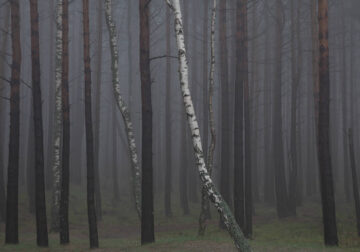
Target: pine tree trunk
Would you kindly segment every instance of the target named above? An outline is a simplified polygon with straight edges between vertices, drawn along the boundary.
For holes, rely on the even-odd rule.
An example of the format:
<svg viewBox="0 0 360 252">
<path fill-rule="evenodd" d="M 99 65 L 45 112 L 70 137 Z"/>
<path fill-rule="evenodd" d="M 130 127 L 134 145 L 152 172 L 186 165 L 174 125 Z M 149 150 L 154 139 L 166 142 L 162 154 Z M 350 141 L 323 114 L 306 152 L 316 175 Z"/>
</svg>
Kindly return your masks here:
<svg viewBox="0 0 360 252">
<path fill-rule="evenodd" d="M 221 97 L 221 175 L 220 192 L 227 204 L 231 205 L 230 192 L 230 158 L 229 154 L 230 152 L 229 145 L 230 141 L 229 136 L 230 136 L 229 119 L 229 94 L 228 65 L 228 59 L 227 36 L 227 27 L 226 23 L 227 15 L 227 0 L 221 0 L 219 6 L 219 31 L 220 68 Z M 221 225 L 224 224 L 222 219 L 221 221 Z"/>
<path fill-rule="evenodd" d="M 12 63 L 11 67 L 10 98 L 10 125 L 8 169 L 7 189 L 6 218 L 5 243 L 8 244 L 16 244 L 19 242 L 18 235 L 18 190 L 19 168 L 19 149 L 20 117 L 20 83 L 21 61 L 20 27 L 20 5 L 18 0 L 10 0 L 11 18 Z"/>
<path fill-rule="evenodd" d="M 171 96 L 171 72 L 172 66 L 170 57 L 167 57 L 166 60 L 166 96 L 165 115 L 166 119 L 165 126 L 166 155 L 165 176 L 165 198 L 164 196 L 165 215 L 168 217 L 172 216 L 171 203 L 172 181 L 172 159 L 171 124 L 171 106 L 170 102 Z M 170 22 L 170 11 L 167 7 L 166 14 L 166 55 L 169 56 L 171 53 L 171 45 Z"/>
<path fill-rule="evenodd" d="M 251 238 L 252 234 L 252 214 L 253 210 L 252 187 L 252 177 L 251 154 L 251 128 L 250 105 L 250 101 L 248 73 L 248 43 L 247 20 L 247 0 L 244 0 L 241 14 L 243 23 L 243 47 L 241 48 L 243 53 L 241 61 L 242 76 L 244 100 L 244 123 L 245 129 L 244 133 L 245 135 L 244 139 L 245 155 L 245 167 L 244 171 L 245 179 L 244 185 L 245 199 L 245 226 L 244 233 L 247 238 Z"/>
<path fill-rule="evenodd" d="M 4 171 L 5 171 L 4 154 L 4 136 L 5 126 L 3 123 L 0 127 L 0 184 L 0 222 L 5 222 L 6 218 L 6 199 Z M 8 7 L 2 10 L 5 14 L 4 20 L 5 22 L 2 28 L 4 32 L 8 32 L 10 19 L 10 8 Z M 3 36 L 0 43 L 2 53 L 6 51 L 8 43 L 8 36 Z M 0 119 L 5 121 L 5 108 L 4 101 L 0 101 Z M 5 63 L 2 59 L 0 62 L 0 75 L 4 77 L 5 69 Z M 4 86 L 4 81 L 0 80 L 0 86 Z M 0 89 L 0 96 L 3 96 L 3 90 L 5 89 Z"/>
<path fill-rule="evenodd" d="M 275 182 L 276 204 L 278 217 L 283 218 L 289 216 L 287 187 L 285 173 L 283 138 L 282 121 L 282 84 L 282 61 L 283 27 L 282 18 L 284 14 L 283 11 L 283 4 L 281 0 L 276 0 L 276 18 L 277 20 L 275 32 L 275 46 L 274 51 L 276 59 L 275 68 L 275 74 L 273 92 L 273 101 L 272 132 L 273 162 L 273 166 L 275 170 Z"/>
<path fill-rule="evenodd" d="M 84 63 L 85 89 L 85 120 L 86 142 L 86 149 L 87 171 L 87 204 L 88 214 L 89 232 L 90 248 L 99 248 L 97 225 L 96 215 L 95 200 L 95 182 L 94 159 L 94 145 L 93 136 L 92 113 L 92 102 L 91 79 L 90 44 L 89 14 L 89 0 L 82 0 L 83 8 L 83 28 L 84 40 L 83 38 L 84 46 Z"/>
<path fill-rule="evenodd" d="M 32 84 L 33 106 L 33 113 L 35 141 L 35 191 L 36 213 L 37 241 L 37 245 L 43 247 L 48 247 L 48 237 L 47 224 L 46 211 L 45 188 L 44 163 L 43 133 L 42 104 L 40 70 L 40 56 L 39 33 L 39 25 L 38 4 L 38 0 L 30 0 L 31 31 L 31 47 L 32 69 Z"/>
<path fill-rule="evenodd" d="M 62 32 L 62 88 L 61 92 L 62 104 L 62 122 L 63 126 L 62 131 L 62 157 L 61 182 L 60 205 L 59 211 L 60 221 L 60 244 L 69 244 L 69 219 L 68 215 L 69 203 L 69 191 L 70 169 L 70 117 L 69 94 L 69 85 L 68 81 L 69 69 L 69 63 L 68 42 L 69 44 L 68 33 L 69 28 L 68 21 L 68 0 L 63 0 Z"/>
<path fill-rule="evenodd" d="M 55 71 L 55 114 L 54 127 L 54 136 L 52 162 L 53 179 L 52 196 L 51 221 L 51 231 L 58 232 L 60 227 L 59 209 L 60 205 L 60 194 L 61 172 L 60 166 L 61 162 L 61 146 L 62 126 L 61 128 L 62 120 L 62 88 L 62 74 L 63 48 L 62 50 L 63 44 L 62 42 L 63 38 L 63 26 L 62 22 L 63 14 L 63 0 L 57 0 L 56 21 L 57 30 L 56 35 L 56 48 Z"/>
<path fill-rule="evenodd" d="M 112 67 L 112 78 L 114 91 L 114 95 L 118 106 L 122 115 L 124 121 L 127 138 L 130 157 L 131 161 L 132 171 L 132 175 L 133 191 L 135 202 L 135 207 L 137 211 L 139 218 L 141 217 L 141 204 L 140 200 L 141 194 L 141 172 L 139 167 L 138 160 L 136 145 L 133 130 L 133 125 L 131 121 L 130 113 L 126 105 L 121 96 L 120 91 L 120 82 L 118 70 L 118 53 L 116 33 L 116 27 L 113 21 L 111 13 L 112 11 L 112 0 L 105 0 L 105 12 L 106 22 L 109 32 L 109 38 L 111 54 Z"/>
<path fill-rule="evenodd" d="M 271 34 L 270 26 L 265 33 L 265 46 L 264 63 L 265 61 L 264 70 L 264 130 L 265 128 L 264 135 L 264 200 L 268 205 L 272 205 L 275 201 L 274 168 L 272 165 L 271 144 L 271 130 L 272 126 L 271 117 L 272 116 L 271 105 L 272 83 L 270 59 L 271 57 L 270 32 Z M 265 4 L 266 11 L 265 16 L 265 23 L 269 25 L 269 12 L 267 2 Z"/>
<path fill-rule="evenodd" d="M 102 39 L 103 30 L 102 32 L 103 9 L 102 11 L 103 5 L 103 1 L 98 1 L 98 19 L 97 26 L 98 31 L 97 42 L 97 55 L 96 62 L 97 60 L 96 67 L 96 81 L 95 106 L 94 104 L 95 109 L 94 132 L 94 150 L 95 154 L 94 158 L 95 180 L 95 195 L 96 207 L 97 219 L 100 221 L 102 218 L 102 204 L 101 195 L 100 172 L 100 140 L 100 127 L 101 121 L 100 117 L 101 103 L 101 88 L 102 66 Z"/>
<path fill-rule="evenodd" d="M 320 175 L 320 180 L 322 204 L 324 231 L 324 237 L 325 245 L 332 246 L 337 246 L 338 244 L 335 207 L 335 203 L 332 172 L 330 150 L 330 136 L 329 117 L 330 113 L 329 108 L 330 85 L 329 62 L 328 30 L 328 0 L 319 0 L 318 21 L 319 19 L 319 73 L 319 107 L 318 130 L 318 156 Z"/>
<path fill-rule="evenodd" d="M 234 126 L 234 205 L 235 219 L 243 231 L 245 231 L 245 202 L 244 179 L 244 138 L 243 134 L 244 112 L 244 85 L 248 80 L 247 57 L 247 23 L 246 19 L 247 5 L 247 0 L 237 1 L 236 8 L 236 67 L 235 94 L 235 103 Z"/>
<path fill-rule="evenodd" d="M 174 17 L 175 31 L 178 49 L 179 67 L 179 73 L 182 95 L 188 123 L 191 130 L 191 134 L 196 162 L 202 184 L 206 189 L 210 199 L 212 201 L 219 212 L 229 233 L 232 237 L 239 251 L 250 251 L 250 248 L 244 236 L 236 222 L 234 217 L 231 212 L 229 207 L 223 199 L 214 185 L 209 175 L 204 159 L 200 134 L 199 128 L 194 109 L 189 88 L 188 69 L 185 42 L 183 30 L 181 9 L 179 0 L 165 0 L 174 13 Z"/>
<path fill-rule="evenodd" d="M 117 156 L 118 149 L 117 146 L 118 146 L 117 139 L 117 127 L 116 122 L 117 124 L 116 115 L 116 105 L 114 102 L 113 109 L 113 134 L 112 138 L 113 144 L 113 151 L 112 156 L 113 160 L 112 165 L 112 170 L 113 190 L 113 199 L 114 205 L 116 205 L 120 198 L 119 191 L 119 185 L 118 181 L 119 181 L 118 175 Z"/>
<path fill-rule="evenodd" d="M 357 233 L 359 237 L 360 235 L 360 201 L 358 184 L 357 179 L 357 174 L 354 149 L 353 136 L 352 130 L 351 127 L 348 131 L 349 144 L 350 160 L 351 166 L 351 170 L 353 190 L 353 194 L 355 205 L 356 219 L 357 229 Z"/>
<path fill-rule="evenodd" d="M 140 32 L 140 67 L 141 87 L 142 109 L 142 190 L 141 232 L 141 244 L 151 243 L 155 241 L 154 230 L 153 183 L 152 136 L 153 133 L 152 128 L 152 110 L 151 87 L 150 56 L 150 21 L 149 16 L 150 14 L 148 0 L 139 0 Z"/>
<path fill-rule="evenodd" d="M 208 98 L 208 113 L 209 117 L 205 117 L 204 120 L 209 120 L 211 142 L 209 148 L 207 152 L 207 169 L 209 176 L 211 176 L 213 164 L 213 159 L 215 147 L 216 136 L 215 132 L 214 117 L 213 104 L 214 82 L 215 60 L 215 29 L 216 13 L 216 9 L 217 1 L 213 0 L 213 4 L 211 14 L 211 37 L 210 41 L 211 57 L 210 55 L 211 61 L 209 79 L 209 85 L 207 85 L 209 90 L 207 100 Z M 203 186 L 202 188 L 202 192 L 201 211 L 199 219 L 199 227 L 198 234 L 202 236 L 205 234 L 205 230 L 207 225 L 206 221 L 211 218 L 210 209 L 210 204 L 207 192 L 207 188 Z M 208 130 L 206 126 L 206 131 Z M 204 147 L 207 148 L 207 145 Z"/>
</svg>

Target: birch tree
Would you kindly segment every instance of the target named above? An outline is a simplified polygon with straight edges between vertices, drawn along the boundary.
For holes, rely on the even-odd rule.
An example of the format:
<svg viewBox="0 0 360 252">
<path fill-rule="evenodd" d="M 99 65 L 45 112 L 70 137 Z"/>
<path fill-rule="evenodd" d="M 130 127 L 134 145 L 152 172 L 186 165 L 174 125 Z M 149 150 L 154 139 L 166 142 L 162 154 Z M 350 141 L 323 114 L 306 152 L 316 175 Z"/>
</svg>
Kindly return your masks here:
<svg viewBox="0 0 360 252">
<path fill-rule="evenodd" d="M 52 162 L 53 180 L 52 196 L 51 223 L 51 230 L 57 232 L 59 231 L 59 215 L 60 195 L 60 191 L 61 169 L 60 171 L 61 155 L 60 151 L 61 145 L 61 139 L 62 131 L 61 127 L 62 123 L 62 99 L 61 95 L 62 71 L 62 26 L 63 4 L 63 0 L 57 0 L 56 21 L 56 40 L 55 73 L 55 108 L 54 133 Z"/>
<path fill-rule="evenodd" d="M 133 125 L 131 119 L 129 110 L 124 101 L 121 95 L 120 88 L 120 84 L 118 68 L 118 51 L 117 40 L 116 27 L 111 14 L 112 10 L 112 0 L 105 0 L 105 13 L 106 23 L 108 28 L 109 34 L 109 39 L 111 54 L 111 60 L 112 78 L 114 91 L 114 95 L 119 109 L 122 115 L 124 121 L 128 144 L 132 168 L 133 190 L 134 197 L 135 201 L 135 205 L 139 218 L 141 215 L 141 206 L 140 199 L 141 189 L 140 185 L 141 181 L 141 176 L 136 145 L 135 140 L 133 129 Z"/>
<path fill-rule="evenodd" d="M 208 103 L 209 120 L 210 132 L 210 143 L 208 151 L 207 162 L 207 169 L 209 176 L 211 176 L 213 164 L 213 158 L 214 154 L 216 137 L 215 130 L 215 125 L 213 105 L 214 83 L 215 61 L 215 31 L 216 13 L 217 1 L 213 0 L 212 12 L 211 17 L 211 37 L 210 42 L 211 54 L 210 58 L 211 58 L 210 70 L 209 79 L 209 83 L 208 90 L 209 88 Z M 210 209 L 207 192 L 207 188 L 203 186 L 202 189 L 202 194 L 201 211 L 199 219 L 199 232 L 198 230 L 199 235 L 204 235 L 206 227 L 206 221 L 210 216 Z M 204 120 L 208 120 L 207 116 Z M 204 129 L 207 131 L 207 127 Z"/>
<path fill-rule="evenodd" d="M 204 187 L 206 188 L 208 195 L 210 199 L 222 217 L 225 225 L 233 239 L 238 250 L 241 251 L 249 251 L 251 250 L 246 239 L 236 222 L 232 213 L 231 213 L 230 208 L 219 193 L 208 173 L 204 159 L 199 127 L 196 117 L 192 100 L 189 88 L 188 75 L 188 66 L 186 54 L 185 41 L 183 28 L 182 15 L 179 0 L 165 0 L 174 13 L 174 19 L 176 39 L 178 51 L 179 69 L 179 74 L 181 90 L 188 123 L 191 131 L 192 140 L 196 162 L 200 177 Z"/>
</svg>

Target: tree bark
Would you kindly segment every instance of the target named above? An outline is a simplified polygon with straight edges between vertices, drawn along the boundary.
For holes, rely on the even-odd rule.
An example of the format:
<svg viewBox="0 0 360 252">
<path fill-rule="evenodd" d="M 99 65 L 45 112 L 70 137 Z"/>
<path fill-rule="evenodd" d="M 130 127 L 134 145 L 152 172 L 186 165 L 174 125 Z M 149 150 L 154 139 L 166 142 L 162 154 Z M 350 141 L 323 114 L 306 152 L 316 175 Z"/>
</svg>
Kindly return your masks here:
<svg viewBox="0 0 360 252">
<path fill-rule="evenodd" d="M 31 46 L 32 72 L 33 119 L 34 124 L 35 144 L 35 190 L 36 212 L 37 241 L 37 245 L 43 247 L 48 247 L 48 237 L 47 224 L 46 211 L 45 188 L 44 163 L 43 133 L 42 104 L 40 70 L 40 56 L 39 33 L 39 25 L 38 4 L 38 0 L 30 0 Z"/>
<path fill-rule="evenodd" d="M 152 115 L 151 83 L 150 60 L 150 21 L 149 16 L 150 14 L 148 0 L 139 0 L 140 30 L 140 66 L 141 88 L 142 110 L 142 191 L 141 232 L 141 243 L 144 244 L 155 242 L 154 231 L 153 183 L 153 179 L 152 140 Z"/>
<path fill-rule="evenodd" d="M 0 127 L 0 184 L 0 222 L 5 222 L 6 218 L 6 199 L 4 171 L 5 170 L 4 153 L 4 136 L 5 126 L 3 123 Z M 4 20 L 5 20 L 4 27 L 2 27 L 4 31 L 8 32 L 10 20 L 10 8 L 8 7 L 2 11 L 6 12 Z M 8 43 L 8 36 L 3 36 L 1 40 L 1 51 L 4 52 L 6 51 Z M 5 121 L 5 108 L 4 101 L 0 101 L 0 118 Z M 5 63 L 2 59 L 0 62 L 0 75 L 3 76 L 5 72 Z M 0 96 L 3 96 L 4 90 L 2 87 L 0 90 Z M 0 86 L 4 86 L 4 81 L 0 80 Z"/>
<path fill-rule="evenodd" d="M 283 218 L 289 216 L 287 187 L 286 183 L 285 172 L 283 139 L 282 120 L 282 72 L 282 51 L 283 37 L 282 33 L 283 29 L 283 4 L 281 0 L 276 0 L 276 14 L 275 37 L 275 46 L 274 51 L 276 59 L 275 68 L 275 74 L 273 92 L 272 138 L 273 156 L 273 166 L 275 170 L 275 184 L 276 202 L 277 214 L 279 218 Z"/>
<path fill-rule="evenodd" d="M 243 231 L 245 231 L 245 203 L 244 180 L 244 138 L 243 134 L 244 128 L 244 86 L 248 79 L 247 56 L 247 4 L 247 0 L 241 0 L 236 2 L 236 64 L 235 97 L 234 131 L 234 207 L 235 219 Z"/>
<path fill-rule="evenodd" d="M 8 169 L 7 191 L 6 218 L 5 243 L 8 244 L 16 244 L 19 242 L 18 235 L 18 190 L 19 168 L 19 146 L 20 138 L 19 140 L 20 126 L 20 82 L 21 62 L 22 58 L 21 55 L 20 32 L 20 5 L 18 0 L 10 0 L 11 18 L 11 30 L 12 52 L 11 78 L 10 85 L 10 125 Z"/>
<path fill-rule="evenodd" d="M 354 146 L 352 129 L 350 128 L 348 131 L 349 143 L 350 161 L 351 165 L 353 192 L 353 194 L 355 205 L 356 218 L 357 232 L 358 236 L 360 236 L 360 201 L 358 185 L 357 178 L 357 174 L 355 158 Z"/>
<path fill-rule="evenodd" d="M 103 18 L 102 12 L 103 14 L 103 1 L 98 1 L 98 14 L 97 19 L 98 17 L 97 26 L 98 31 L 97 40 L 97 45 L 98 49 L 96 60 L 96 81 L 95 106 L 94 137 L 94 145 L 95 143 L 94 150 L 95 154 L 94 158 L 95 180 L 95 199 L 97 218 L 100 221 L 102 218 L 102 203 L 101 196 L 100 169 L 100 130 L 101 122 L 100 118 L 101 102 L 101 88 L 102 66 L 102 46 L 103 32 L 102 28 Z"/>
<path fill-rule="evenodd" d="M 84 52 L 84 65 L 85 87 L 85 120 L 86 142 L 86 149 L 87 171 L 87 202 L 88 214 L 89 232 L 90 248 L 99 248 L 97 225 L 96 215 L 95 200 L 95 182 L 94 159 L 93 129 L 92 120 L 92 106 L 91 102 L 92 98 L 91 84 L 91 73 L 90 50 L 90 40 L 89 17 L 89 0 L 82 0 L 83 8 L 83 16 Z"/>
<path fill-rule="evenodd" d="M 69 58 L 68 47 L 69 39 L 68 32 L 69 28 L 68 19 L 68 0 L 63 0 L 62 25 L 62 72 L 61 79 L 62 85 L 61 89 L 62 109 L 62 157 L 61 182 L 60 205 L 59 211 L 60 221 L 60 244 L 69 244 L 69 219 L 68 215 L 69 207 L 69 191 L 70 169 L 70 116 L 69 93 L 69 85 L 68 81 L 69 69 Z"/>
<path fill-rule="evenodd" d="M 170 102 L 171 96 L 171 70 L 172 66 L 171 64 L 171 60 L 168 56 L 166 59 L 166 98 L 165 115 L 166 119 L 165 126 L 166 155 L 165 176 L 165 195 L 164 199 L 165 211 L 165 215 L 168 217 L 172 216 L 171 203 L 172 179 L 172 162 L 171 164 L 172 156 L 171 131 L 171 106 Z M 171 52 L 170 17 L 170 11 L 167 7 L 166 12 L 166 55 L 170 56 Z"/>
<path fill-rule="evenodd" d="M 229 145 L 230 141 L 229 114 L 229 91 L 228 68 L 228 59 L 227 36 L 227 27 L 226 23 L 227 15 L 227 0 L 221 0 L 219 6 L 219 29 L 220 49 L 220 72 L 221 94 L 221 175 L 220 192 L 227 204 L 231 205 L 230 186 L 229 179 L 230 181 L 230 158 L 229 154 L 230 152 Z M 221 219 L 221 225 L 224 224 Z"/>
<path fill-rule="evenodd" d="M 56 25 L 57 29 L 56 36 L 56 47 L 55 70 L 55 109 L 54 132 L 54 136 L 52 162 L 53 179 L 52 196 L 51 221 L 51 231 L 58 232 L 60 227 L 59 209 L 60 203 L 60 193 L 61 171 L 60 167 L 61 161 L 61 146 L 62 126 L 61 128 L 62 120 L 62 68 L 63 54 L 62 56 L 63 48 L 63 42 L 62 44 L 63 36 L 63 0 L 57 0 L 56 21 Z"/>
<path fill-rule="evenodd" d="M 141 204 L 140 200 L 141 194 L 141 173 L 138 162 L 138 158 L 136 146 L 135 139 L 133 131 L 133 125 L 131 121 L 130 113 L 120 93 L 120 83 L 118 69 L 118 53 L 116 33 L 116 28 L 111 15 L 112 7 L 112 0 L 105 0 L 105 13 L 106 21 L 109 32 L 109 38 L 111 54 L 112 67 L 112 79 L 114 91 L 114 95 L 123 118 L 125 124 L 125 128 L 127 135 L 127 139 L 132 168 L 133 191 L 135 202 L 135 207 L 137 211 L 139 218 L 141 217 Z"/>
<path fill-rule="evenodd" d="M 191 133 L 196 162 L 202 184 L 207 190 L 210 200 L 212 201 L 222 217 L 225 225 L 233 239 L 239 251 L 250 251 L 250 248 L 244 236 L 236 222 L 227 204 L 223 199 L 214 185 L 209 175 L 204 159 L 200 134 L 199 128 L 194 109 L 189 88 L 188 71 L 188 67 L 186 55 L 185 39 L 184 38 L 182 18 L 180 4 L 179 0 L 165 0 L 174 13 L 174 17 L 175 31 L 178 50 L 179 66 L 179 73 L 182 95 L 187 118 Z"/>
<path fill-rule="evenodd" d="M 211 139 L 209 148 L 207 154 L 207 169 L 209 176 L 211 176 L 213 164 L 213 159 L 215 147 L 216 136 L 215 132 L 214 117 L 213 104 L 214 82 L 215 60 L 215 31 L 216 11 L 217 1 L 213 0 L 213 4 L 211 12 L 211 37 L 210 42 L 211 54 L 210 59 L 211 57 L 208 91 L 208 113 L 209 117 L 204 118 L 204 120 L 209 120 L 210 132 L 211 133 L 210 137 Z M 201 211 L 199 219 L 199 228 L 198 233 L 201 237 L 205 234 L 205 230 L 207 225 L 206 221 L 211 218 L 210 211 L 210 207 L 209 200 L 207 192 L 207 188 L 203 186 L 202 188 L 202 192 Z M 206 131 L 208 130 L 206 127 Z M 207 148 L 207 146 L 204 147 Z"/>
<path fill-rule="evenodd" d="M 329 117 L 330 113 L 329 108 L 330 85 L 329 66 L 329 55 L 328 32 L 328 0 L 319 0 L 318 18 L 319 22 L 319 103 L 318 134 L 318 158 L 319 162 L 321 194 L 324 230 L 324 237 L 325 245 L 330 246 L 337 246 L 338 244 L 335 207 L 335 203 L 332 172 L 330 150 L 330 142 Z"/>
</svg>

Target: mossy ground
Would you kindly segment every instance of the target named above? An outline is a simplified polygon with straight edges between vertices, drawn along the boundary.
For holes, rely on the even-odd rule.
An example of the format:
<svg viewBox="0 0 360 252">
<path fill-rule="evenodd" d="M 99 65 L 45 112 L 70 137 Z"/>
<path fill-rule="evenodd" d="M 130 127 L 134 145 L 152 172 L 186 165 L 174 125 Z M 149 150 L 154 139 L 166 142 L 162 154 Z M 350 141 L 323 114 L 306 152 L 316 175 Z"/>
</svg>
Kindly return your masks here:
<svg viewBox="0 0 360 252">
<path fill-rule="evenodd" d="M 115 203 L 111 198 L 111 194 L 104 194 L 103 203 L 103 211 L 104 215 L 98 226 L 100 242 L 100 251 L 236 251 L 231 240 L 226 232 L 218 227 L 218 217 L 213 208 L 212 214 L 213 218 L 209 223 L 205 237 L 197 236 L 199 204 L 191 204 L 191 215 L 183 216 L 180 208 L 177 204 L 178 197 L 174 197 L 173 214 L 172 218 L 165 218 L 163 211 L 162 196 L 155 199 L 155 221 L 156 243 L 141 247 L 139 242 L 140 236 L 139 222 L 132 204 L 124 197 Z M 309 199 L 303 206 L 298 208 L 298 216 L 279 220 L 273 207 L 256 204 L 256 210 L 254 218 L 254 227 L 253 238 L 250 243 L 254 251 L 360 251 L 360 239 L 356 233 L 354 209 L 351 204 L 338 204 L 337 211 L 339 239 L 340 243 L 338 248 L 327 248 L 323 246 L 321 209 L 318 199 Z M 15 246 L 3 245 L 4 237 L 4 224 L 0 224 L 0 251 L 88 251 L 88 231 L 86 211 L 86 200 L 83 187 L 72 187 L 70 201 L 70 235 L 71 243 L 67 246 L 59 246 L 58 234 L 50 233 L 50 248 L 40 249 L 36 246 L 36 233 L 34 216 L 29 213 L 26 192 L 20 193 L 19 222 L 20 244 Z"/>
</svg>

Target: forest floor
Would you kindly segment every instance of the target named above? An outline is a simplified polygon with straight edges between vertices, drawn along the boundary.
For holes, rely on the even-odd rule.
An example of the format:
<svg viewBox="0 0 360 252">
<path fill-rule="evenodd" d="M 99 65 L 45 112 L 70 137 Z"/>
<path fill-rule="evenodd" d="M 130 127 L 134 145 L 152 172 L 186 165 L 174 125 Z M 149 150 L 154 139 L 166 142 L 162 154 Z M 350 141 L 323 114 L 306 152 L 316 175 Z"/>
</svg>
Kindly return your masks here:
<svg viewBox="0 0 360 252">
<path fill-rule="evenodd" d="M 178 198 L 174 198 L 174 210 L 173 217 L 165 218 L 162 208 L 155 208 L 155 229 L 156 243 L 141 247 L 139 222 L 135 211 L 128 201 L 118 200 L 115 206 L 110 197 L 104 194 L 103 203 L 103 218 L 98 224 L 100 247 L 97 251 L 205 251 L 236 251 L 232 242 L 226 231 L 219 228 L 218 221 L 218 216 L 214 209 L 212 213 L 213 218 L 209 223 L 205 236 L 200 238 L 197 234 L 198 224 L 199 204 L 191 204 L 191 215 L 183 216 L 179 207 L 175 202 Z M 278 220 L 274 207 L 266 207 L 261 204 L 256 204 L 255 209 L 253 238 L 250 243 L 254 251 L 360 251 L 360 238 L 356 235 L 355 216 L 352 205 L 338 203 L 337 214 L 338 222 L 339 248 L 327 248 L 323 247 L 321 208 L 318 199 L 307 200 L 303 207 L 299 207 L 297 217 Z M 21 193 L 19 210 L 20 244 L 15 246 L 3 245 L 4 237 L 4 224 L 0 223 L 0 251 L 87 251 L 89 245 L 85 195 L 79 193 L 79 188 L 73 188 L 70 198 L 70 246 L 59 246 L 58 234 L 50 233 L 50 249 L 40 249 L 36 247 L 36 240 L 35 217 L 28 210 L 28 202 L 25 191 Z M 155 206 L 162 206 L 162 198 L 155 199 Z"/>
</svg>

